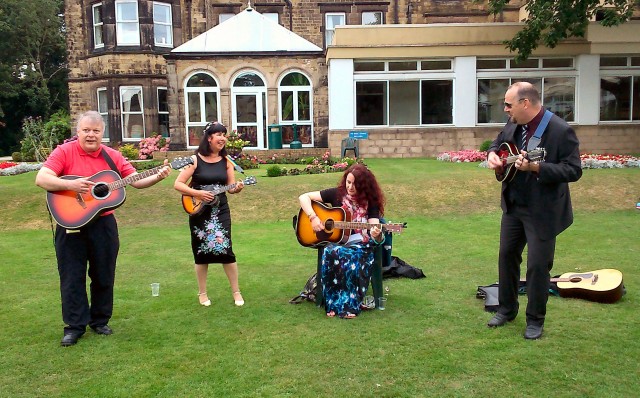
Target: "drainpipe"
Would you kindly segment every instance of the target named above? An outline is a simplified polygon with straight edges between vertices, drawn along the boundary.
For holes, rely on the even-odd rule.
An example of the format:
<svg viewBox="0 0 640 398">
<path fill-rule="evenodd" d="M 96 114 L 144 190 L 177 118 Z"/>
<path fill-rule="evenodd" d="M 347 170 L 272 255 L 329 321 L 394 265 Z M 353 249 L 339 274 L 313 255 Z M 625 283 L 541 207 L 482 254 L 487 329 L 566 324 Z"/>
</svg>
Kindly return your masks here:
<svg viewBox="0 0 640 398">
<path fill-rule="evenodd" d="M 413 3 L 409 2 L 407 8 L 407 24 L 411 24 L 412 22 Z"/>
<path fill-rule="evenodd" d="M 287 7 L 289 10 L 289 30 L 292 31 L 292 2 L 289 0 L 284 0 L 285 4 L 286 2 Z"/>
<path fill-rule="evenodd" d="M 394 0 L 394 24 L 398 24 L 399 22 L 399 3 L 398 5 L 399 0 Z"/>
</svg>

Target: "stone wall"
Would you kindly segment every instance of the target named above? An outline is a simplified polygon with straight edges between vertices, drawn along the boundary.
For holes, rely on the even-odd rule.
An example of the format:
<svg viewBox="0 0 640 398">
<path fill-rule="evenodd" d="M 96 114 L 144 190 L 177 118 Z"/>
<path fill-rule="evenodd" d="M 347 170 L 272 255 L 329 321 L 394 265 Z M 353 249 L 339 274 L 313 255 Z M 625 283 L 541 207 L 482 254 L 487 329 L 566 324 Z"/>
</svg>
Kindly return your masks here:
<svg viewBox="0 0 640 398">
<path fill-rule="evenodd" d="M 431 128 L 415 129 L 403 128 L 368 131 L 368 139 L 359 140 L 358 144 L 360 156 L 366 158 L 395 158 L 418 157 L 434 157 L 445 151 L 455 151 L 467 149 L 479 149 L 482 143 L 487 140 L 494 140 L 502 127 L 494 127 L 454 128 Z M 635 125 L 600 125 L 598 126 L 573 126 L 580 141 L 580 149 L 582 153 L 640 154 L 640 132 Z M 329 146 L 331 153 L 340 156 L 341 144 L 343 139 L 349 136 L 349 131 L 343 130 L 329 131 Z"/>
</svg>

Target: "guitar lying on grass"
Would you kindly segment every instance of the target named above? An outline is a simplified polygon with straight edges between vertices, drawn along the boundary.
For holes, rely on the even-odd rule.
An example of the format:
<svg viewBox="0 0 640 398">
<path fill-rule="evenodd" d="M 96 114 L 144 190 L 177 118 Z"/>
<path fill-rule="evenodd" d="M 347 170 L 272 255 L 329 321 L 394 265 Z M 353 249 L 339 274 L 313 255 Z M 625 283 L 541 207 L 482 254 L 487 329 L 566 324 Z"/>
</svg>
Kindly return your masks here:
<svg viewBox="0 0 640 398">
<path fill-rule="evenodd" d="M 406 223 L 384 224 L 378 224 L 362 222 L 352 222 L 348 219 L 347 214 L 343 208 L 339 207 L 329 207 L 317 201 L 312 201 L 311 204 L 315 213 L 324 225 L 324 230 L 317 232 L 312 229 L 311 222 L 304 211 L 300 208 L 296 223 L 296 233 L 298 241 L 302 246 L 311 247 L 317 247 L 329 243 L 344 243 L 348 241 L 352 229 L 370 229 L 375 226 L 379 227 L 384 231 L 399 233 L 406 227 Z"/>
<path fill-rule="evenodd" d="M 185 211 L 191 216 L 197 215 L 203 210 L 205 205 L 216 206 L 219 202 L 218 194 L 222 193 L 235 188 L 238 184 L 236 183 L 228 185 L 222 185 L 214 184 L 202 186 L 198 189 L 203 190 L 210 191 L 215 195 L 213 200 L 209 202 L 203 201 L 190 195 L 182 195 L 182 204 Z M 256 178 L 252 176 L 246 178 L 242 181 L 245 186 L 258 184 Z"/>
<path fill-rule="evenodd" d="M 512 180 L 518 170 L 515 166 L 515 162 L 516 162 L 520 153 L 519 149 L 512 143 L 504 142 L 499 146 L 497 154 L 503 162 L 503 165 L 501 169 L 495 171 L 496 179 L 500 182 L 508 182 Z M 531 162 L 536 161 L 544 161 L 546 154 L 545 148 L 537 148 L 528 152 L 525 157 Z"/>
<path fill-rule="evenodd" d="M 556 282 L 561 297 L 570 297 L 579 298 L 602 303 L 613 303 L 619 300 L 624 293 L 623 279 L 620 271 L 613 269 L 603 269 L 594 271 L 581 273 L 567 273 L 563 274 L 558 278 L 551 278 L 551 282 Z"/>
<path fill-rule="evenodd" d="M 121 179 L 119 174 L 112 170 L 105 170 L 90 176 L 89 180 L 96 183 L 88 193 L 81 194 L 71 190 L 51 191 L 47 192 L 47 205 L 54 220 L 61 226 L 68 229 L 77 229 L 87 224 L 104 212 L 115 209 L 123 204 L 126 198 L 125 186 L 131 183 L 159 173 L 164 164 Z M 169 165 L 172 169 L 178 169 L 194 163 L 190 157 L 174 159 Z M 79 176 L 67 175 L 59 178 L 70 180 L 83 178 Z"/>
</svg>

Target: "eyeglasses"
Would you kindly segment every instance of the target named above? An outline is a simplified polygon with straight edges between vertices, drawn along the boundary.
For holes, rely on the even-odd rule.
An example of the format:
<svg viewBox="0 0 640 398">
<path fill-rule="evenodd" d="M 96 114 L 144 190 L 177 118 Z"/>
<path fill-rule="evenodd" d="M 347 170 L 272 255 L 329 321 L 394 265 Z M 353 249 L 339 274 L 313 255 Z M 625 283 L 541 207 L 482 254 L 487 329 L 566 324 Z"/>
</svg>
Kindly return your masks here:
<svg viewBox="0 0 640 398">
<path fill-rule="evenodd" d="M 505 102 L 504 103 L 504 107 L 508 109 L 511 109 L 513 106 L 513 104 Z M 517 102 L 521 102 L 525 100 L 528 100 L 528 98 L 521 98 L 517 100 L 519 101 Z"/>
</svg>

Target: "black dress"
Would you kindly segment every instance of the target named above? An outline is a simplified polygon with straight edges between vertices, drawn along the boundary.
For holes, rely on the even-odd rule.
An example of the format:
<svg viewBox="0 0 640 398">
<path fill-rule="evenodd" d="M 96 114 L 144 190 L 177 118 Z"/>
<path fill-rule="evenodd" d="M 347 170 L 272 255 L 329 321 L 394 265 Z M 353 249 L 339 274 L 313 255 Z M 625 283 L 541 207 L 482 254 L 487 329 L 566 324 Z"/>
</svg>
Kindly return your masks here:
<svg viewBox="0 0 640 398">
<path fill-rule="evenodd" d="M 231 219 L 226 193 L 216 195 L 219 200 L 216 205 L 206 205 L 200 214 L 189 217 L 192 250 L 195 264 L 201 264 L 220 263 L 224 264 L 236 262 L 236 257 L 232 250 L 231 231 Z M 216 184 L 221 185 L 228 185 L 227 162 L 225 158 L 217 162 L 211 163 L 205 161 L 198 155 L 198 160 L 191 181 L 191 186 L 197 189 L 204 185 Z"/>
</svg>

